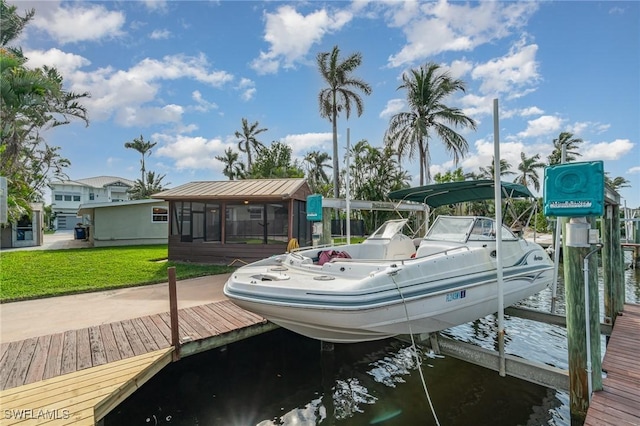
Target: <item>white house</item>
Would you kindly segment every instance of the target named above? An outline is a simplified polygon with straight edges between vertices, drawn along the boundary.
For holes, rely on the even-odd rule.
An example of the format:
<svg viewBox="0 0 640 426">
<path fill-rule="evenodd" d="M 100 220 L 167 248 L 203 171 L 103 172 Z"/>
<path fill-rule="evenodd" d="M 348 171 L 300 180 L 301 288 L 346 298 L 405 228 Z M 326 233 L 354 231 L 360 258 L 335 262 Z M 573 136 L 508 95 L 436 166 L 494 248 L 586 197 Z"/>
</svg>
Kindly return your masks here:
<svg viewBox="0 0 640 426">
<path fill-rule="evenodd" d="M 54 217 L 54 228 L 59 230 L 64 229 L 74 229 L 78 223 L 83 222 L 82 217 L 78 216 L 79 206 L 94 203 L 106 203 L 126 201 L 130 200 L 128 192 L 134 185 L 134 181 L 124 178 L 109 176 L 100 176 L 85 179 L 58 181 L 54 181 L 50 184 L 52 197 L 52 213 Z"/>
<path fill-rule="evenodd" d="M 168 202 L 160 200 L 148 199 L 127 201 L 116 203 L 94 203 L 82 204 L 79 209 L 78 214 L 88 219 L 86 230 L 88 240 L 92 243 L 94 247 L 157 244 L 166 244 L 168 240 L 168 231 L 169 215 Z"/>
</svg>

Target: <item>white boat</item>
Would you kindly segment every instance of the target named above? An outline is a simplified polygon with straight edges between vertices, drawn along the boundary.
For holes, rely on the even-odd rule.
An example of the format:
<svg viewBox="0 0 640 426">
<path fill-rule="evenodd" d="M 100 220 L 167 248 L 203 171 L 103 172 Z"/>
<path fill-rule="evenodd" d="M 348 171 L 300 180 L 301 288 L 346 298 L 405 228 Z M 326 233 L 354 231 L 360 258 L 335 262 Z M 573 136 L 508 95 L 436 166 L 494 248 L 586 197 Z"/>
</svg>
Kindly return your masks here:
<svg viewBox="0 0 640 426">
<path fill-rule="evenodd" d="M 294 332 L 327 342 L 353 343 L 387 338 L 399 334 L 434 332 L 474 320 L 498 311 L 498 299 L 496 261 L 496 230 L 501 228 L 504 306 L 508 306 L 541 290 L 551 283 L 553 275 L 553 263 L 542 247 L 516 236 L 505 226 L 498 227 L 492 218 L 472 216 L 439 216 L 424 237 L 415 241 L 401 232 L 407 219 L 387 221 L 362 243 L 320 248 L 308 248 L 272 257 L 241 267 L 235 271 L 224 286 L 224 294 L 238 305 Z M 329 251 L 332 258 L 324 263 Z"/>
</svg>

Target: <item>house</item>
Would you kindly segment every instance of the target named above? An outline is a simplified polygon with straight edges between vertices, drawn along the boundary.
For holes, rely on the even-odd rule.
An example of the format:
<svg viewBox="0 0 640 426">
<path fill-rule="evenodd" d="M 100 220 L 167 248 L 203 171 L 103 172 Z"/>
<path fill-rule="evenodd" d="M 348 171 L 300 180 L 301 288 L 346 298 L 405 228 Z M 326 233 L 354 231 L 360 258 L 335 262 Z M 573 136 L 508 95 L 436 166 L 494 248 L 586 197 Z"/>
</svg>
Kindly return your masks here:
<svg viewBox="0 0 640 426">
<path fill-rule="evenodd" d="M 132 245 L 166 244 L 168 236 L 168 202 L 154 199 L 138 200 L 82 204 L 79 208 L 77 214 L 83 217 L 87 224 L 84 228 L 86 238 L 96 247 Z"/>
<path fill-rule="evenodd" d="M 54 218 L 54 228 L 58 230 L 67 229 L 74 229 L 78 223 L 83 223 L 82 218 L 78 216 L 78 210 L 81 204 L 121 202 L 129 200 L 129 196 L 128 191 L 133 188 L 135 182 L 124 178 L 109 176 L 99 176 L 90 178 L 74 180 L 54 181 L 50 184 L 52 195 L 52 214 Z"/>
<path fill-rule="evenodd" d="M 0 248 L 11 248 L 41 246 L 43 243 L 44 221 L 44 212 L 42 203 L 29 203 L 32 210 L 30 215 L 25 215 L 16 223 L 11 223 L 3 224 L 0 228 Z"/>
<path fill-rule="evenodd" d="M 305 179 L 243 179 L 245 180 L 192 182 L 153 195 L 152 198 L 169 201 L 169 237 L 168 244 L 169 260 L 203 263 L 217 263 L 250 262 L 285 252 L 288 243 L 293 237 L 302 245 L 311 245 L 311 226 L 306 217 L 306 197 L 312 193 Z"/>
</svg>

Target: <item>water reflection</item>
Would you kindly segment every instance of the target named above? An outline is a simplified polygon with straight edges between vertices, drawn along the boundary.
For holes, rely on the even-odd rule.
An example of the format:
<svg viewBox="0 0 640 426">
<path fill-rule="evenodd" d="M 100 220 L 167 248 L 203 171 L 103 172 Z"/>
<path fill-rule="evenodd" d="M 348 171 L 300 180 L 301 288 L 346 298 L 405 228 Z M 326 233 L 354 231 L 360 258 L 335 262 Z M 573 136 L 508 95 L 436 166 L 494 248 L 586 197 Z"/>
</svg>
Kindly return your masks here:
<svg viewBox="0 0 640 426">
<path fill-rule="evenodd" d="M 320 352 L 320 343 L 281 329 L 227 347 L 187 358 L 169 366 L 138 390 L 105 419 L 105 425 L 249 425 L 270 426 L 349 425 L 436 425 L 423 389 L 412 347 L 396 339 L 352 345 L 335 345 L 334 352 Z M 570 425 L 568 394 L 507 377 L 502 378 L 497 373 L 447 357 L 437 356 L 422 349 L 418 351 L 422 371 L 439 421 L 444 425 Z M 506 353 L 567 369 L 566 330 L 506 315 Z M 492 315 L 445 331 L 447 336 L 490 349 L 496 349 L 496 318 Z M 640 302 L 640 282 L 637 271 L 627 271 L 627 302 Z M 549 307 L 550 290 L 521 302 L 523 306 L 543 310 Z M 558 311 L 564 313 L 564 300 L 559 296 Z M 558 295 L 565 294 L 560 285 Z"/>
</svg>

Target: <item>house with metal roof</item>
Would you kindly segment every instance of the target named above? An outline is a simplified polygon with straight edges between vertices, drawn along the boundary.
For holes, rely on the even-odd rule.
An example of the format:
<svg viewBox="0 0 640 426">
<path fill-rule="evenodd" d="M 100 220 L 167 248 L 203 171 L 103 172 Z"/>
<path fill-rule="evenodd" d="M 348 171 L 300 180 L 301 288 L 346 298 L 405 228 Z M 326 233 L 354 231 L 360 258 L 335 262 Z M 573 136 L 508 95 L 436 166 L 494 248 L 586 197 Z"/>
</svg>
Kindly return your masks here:
<svg viewBox="0 0 640 426">
<path fill-rule="evenodd" d="M 302 245 L 311 245 L 311 226 L 306 217 L 306 199 L 311 191 L 305 179 L 246 179 L 242 180 L 192 182 L 153 195 L 152 198 L 169 201 L 169 233 L 168 248 L 170 260 L 204 263 L 219 263 L 250 262 L 285 252 L 288 242 L 294 238 Z"/>
<path fill-rule="evenodd" d="M 82 223 L 82 219 L 78 214 L 78 209 L 82 204 L 126 201 L 130 199 L 128 191 L 133 188 L 135 182 L 125 178 L 110 176 L 100 176 L 82 179 L 53 181 L 50 185 L 52 201 L 51 200 L 52 212 L 54 219 L 54 228 L 59 230 L 66 229 L 74 229 L 78 223 Z"/>
</svg>

